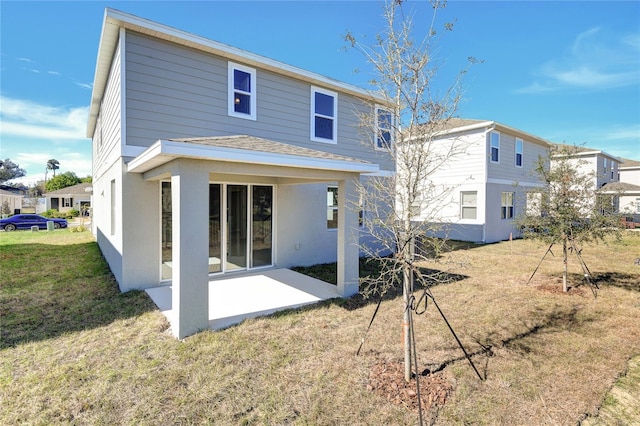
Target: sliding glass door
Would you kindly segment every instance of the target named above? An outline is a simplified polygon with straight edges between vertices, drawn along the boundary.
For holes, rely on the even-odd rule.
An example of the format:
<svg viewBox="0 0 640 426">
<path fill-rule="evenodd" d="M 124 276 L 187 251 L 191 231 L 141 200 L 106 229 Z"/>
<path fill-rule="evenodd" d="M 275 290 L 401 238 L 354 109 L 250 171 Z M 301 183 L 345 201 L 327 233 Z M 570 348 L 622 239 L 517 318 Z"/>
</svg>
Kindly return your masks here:
<svg viewBox="0 0 640 426">
<path fill-rule="evenodd" d="M 250 185 L 213 183 L 209 187 L 209 206 L 208 232 L 209 236 L 208 253 L 208 270 L 210 274 L 271 266 L 273 262 L 273 187 L 265 185 Z M 161 276 L 163 280 L 170 280 L 172 276 L 172 225 L 171 182 L 161 182 Z"/>
</svg>

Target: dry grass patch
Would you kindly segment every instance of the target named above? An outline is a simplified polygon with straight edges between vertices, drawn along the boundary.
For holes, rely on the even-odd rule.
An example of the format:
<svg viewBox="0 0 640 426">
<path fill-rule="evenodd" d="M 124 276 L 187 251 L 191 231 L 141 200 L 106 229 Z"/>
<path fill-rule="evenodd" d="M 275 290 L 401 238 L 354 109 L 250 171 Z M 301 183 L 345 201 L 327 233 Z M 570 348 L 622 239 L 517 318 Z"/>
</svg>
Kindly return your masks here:
<svg viewBox="0 0 640 426">
<path fill-rule="evenodd" d="M 181 342 L 166 334 L 166 320 L 143 293 L 120 294 L 94 243 L 81 233 L 71 234 L 72 258 L 57 260 L 72 268 L 74 260 L 80 269 L 52 268 L 43 276 L 28 258 L 42 256 L 34 252 L 59 247 L 45 232 L 34 241 L 29 233 L 15 233 L 10 243 L 0 237 L 2 336 L 0 359 L 0 424 L 356 424 L 416 424 L 417 414 L 373 392 L 370 372 L 382 363 L 395 364 L 402 358 L 401 325 L 402 301 L 396 297 L 384 300 L 360 356 L 354 355 L 375 308 L 375 303 L 334 301 L 253 320 L 220 332 L 204 331 Z M 582 255 L 594 274 L 601 277 L 597 299 L 588 291 L 559 294 L 539 290 L 554 281 L 562 262 L 554 257 L 544 262 L 530 286 L 525 284 L 547 247 L 523 240 L 456 250 L 443 256 L 443 262 L 424 266 L 433 269 L 465 264 L 449 271 L 467 278 L 433 288 L 433 293 L 486 380 L 479 382 L 436 310 L 430 305 L 425 314 L 415 318 L 420 372 L 438 372 L 455 386 L 445 405 L 430 418 L 437 424 L 576 424 L 588 414 L 596 414 L 617 378 L 626 371 L 628 359 L 640 352 L 640 268 L 632 263 L 640 254 L 640 235 L 629 234 L 623 242 L 584 248 Z M 572 288 L 582 288 L 578 279 Z"/>
</svg>

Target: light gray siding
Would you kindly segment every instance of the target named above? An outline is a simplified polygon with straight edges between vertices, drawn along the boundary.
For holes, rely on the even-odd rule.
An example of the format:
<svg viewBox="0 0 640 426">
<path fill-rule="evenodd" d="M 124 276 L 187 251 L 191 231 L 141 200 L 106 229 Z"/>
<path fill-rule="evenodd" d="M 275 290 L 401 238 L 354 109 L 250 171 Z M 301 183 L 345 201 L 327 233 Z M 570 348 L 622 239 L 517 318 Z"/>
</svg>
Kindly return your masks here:
<svg viewBox="0 0 640 426">
<path fill-rule="evenodd" d="M 522 167 L 515 166 L 515 144 L 516 136 L 502 131 L 500 134 L 500 159 L 499 163 L 492 163 L 490 160 L 490 143 L 487 139 L 487 162 L 488 166 L 487 177 L 489 181 L 494 180 L 509 182 L 536 182 L 538 179 L 534 172 L 536 163 L 539 156 L 546 156 L 546 147 L 542 145 L 528 141 L 523 138 L 523 162 Z"/>
<path fill-rule="evenodd" d="M 369 108 L 362 100 L 342 93 L 338 93 L 338 144 L 328 144 L 310 141 L 310 85 L 294 79 L 259 69 L 256 76 L 257 120 L 249 120 L 227 116 L 227 81 L 228 63 L 226 59 L 127 31 L 126 41 L 126 71 L 127 145 L 146 147 L 159 139 L 245 134 L 351 157 L 363 159 L 380 164 L 383 169 L 393 169 L 392 161 L 360 143 L 354 110 L 365 111 Z"/>
<path fill-rule="evenodd" d="M 109 78 L 107 83 L 104 97 L 102 101 L 93 138 L 93 175 L 94 179 L 99 178 L 106 170 L 121 154 L 120 150 L 121 146 L 121 115 L 122 111 L 121 98 L 121 74 L 120 70 L 121 64 L 121 55 L 120 44 L 116 49 L 110 71 Z"/>
</svg>

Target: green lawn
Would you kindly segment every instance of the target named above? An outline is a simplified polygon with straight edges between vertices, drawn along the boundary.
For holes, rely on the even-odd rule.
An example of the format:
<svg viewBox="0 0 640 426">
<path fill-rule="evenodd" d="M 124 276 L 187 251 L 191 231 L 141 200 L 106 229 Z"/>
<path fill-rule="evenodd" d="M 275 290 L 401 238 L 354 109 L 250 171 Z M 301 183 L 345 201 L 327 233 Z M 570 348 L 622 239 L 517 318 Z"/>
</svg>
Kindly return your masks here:
<svg viewBox="0 0 640 426">
<path fill-rule="evenodd" d="M 370 375 L 375 365 L 401 360 L 401 301 L 393 297 L 383 301 L 360 356 L 354 356 L 376 305 L 369 300 L 356 303 L 330 302 L 248 321 L 221 332 L 205 331 L 179 342 L 166 333 L 168 324 L 143 291 L 121 294 L 90 233 L 59 230 L 52 232 L 0 232 L 0 424 L 276 424 L 325 425 L 416 424 L 417 414 L 370 390 Z M 590 424 L 638 424 L 640 413 L 615 409 L 638 396 L 638 364 L 628 360 L 640 354 L 640 267 L 633 263 L 640 255 L 640 233 L 628 233 L 622 242 L 583 248 L 582 254 L 600 288 L 596 298 L 582 282 L 580 268 L 573 261 L 570 294 L 557 293 L 561 260 L 550 255 L 529 285 L 525 283 L 547 248 L 531 241 L 517 241 L 481 246 L 463 246 L 426 267 L 458 274 L 465 278 L 433 289 L 434 295 L 486 380 L 478 381 L 433 305 L 415 321 L 420 369 L 435 371 L 454 388 L 445 405 L 431 414 L 437 424 L 552 424 L 573 425 L 596 413 L 604 403 L 603 418 L 589 418 Z M 611 389 L 617 379 L 623 394 Z"/>
</svg>

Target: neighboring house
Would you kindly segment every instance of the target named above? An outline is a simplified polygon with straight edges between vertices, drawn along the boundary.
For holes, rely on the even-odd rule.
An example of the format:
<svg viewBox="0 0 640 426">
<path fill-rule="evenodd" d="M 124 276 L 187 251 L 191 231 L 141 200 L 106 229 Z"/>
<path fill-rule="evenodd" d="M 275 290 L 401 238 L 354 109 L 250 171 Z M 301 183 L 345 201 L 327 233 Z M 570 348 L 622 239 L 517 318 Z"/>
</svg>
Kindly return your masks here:
<svg viewBox="0 0 640 426">
<path fill-rule="evenodd" d="M 211 277 L 274 268 L 338 261 L 338 292 L 346 297 L 358 292 L 359 212 L 345 206 L 358 205 L 356 185 L 364 174 L 394 172 L 394 160 L 362 145 L 358 127 L 358 113 L 371 113 L 383 100 L 362 89 L 170 27 L 112 9 L 106 9 L 99 47 L 87 132 L 93 143 L 93 233 L 122 291 L 172 284 L 172 332 L 181 338 L 208 326 L 208 282 Z"/>
<path fill-rule="evenodd" d="M 448 121 L 445 129 L 437 134 L 432 149 L 457 145 L 465 152 L 457 155 L 438 169 L 431 179 L 431 184 L 448 192 L 436 216 L 441 222 L 442 230 L 436 236 L 481 243 L 490 243 L 520 236 L 519 230 L 514 225 L 514 218 L 526 209 L 526 192 L 544 186 L 533 171 L 540 156 L 545 157 L 550 147 L 549 141 L 494 121 L 489 121 L 455 118 Z M 426 220 L 417 213 L 416 218 Z"/>
<path fill-rule="evenodd" d="M 60 212 L 67 212 L 71 210 L 76 210 L 80 212 L 87 212 L 91 209 L 92 183 L 81 183 L 79 184 L 48 192 L 43 195 L 46 201 L 45 210 L 54 209 Z"/>
<path fill-rule="evenodd" d="M 632 215 L 636 222 L 640 222 L 640 161 L 623 159 L 623 163 L 619 165 L 619 182 L 616 189 L 619 196 L 619 211 L 621 214 Z"/>
<path fill-rule="evenodd" d="M 0 189 L 0 214 L 5 215 L 10 215 L 20 213 L 23 205 L 23 196 L 22 194 L 4 189 Z M 9 212 L 5 213 L 5 208 L 9 208 Z"/>
<path fill-rule="evenodd" d="M 567 147 L 571 151 L 575 151 L 570 153 L 571 161 L 582 175 L 592 177 L 592 187 L 594 194 L 611 195 L 618 195 L 620 190 L 619 179 L 620 175 L 619 170 L 622 160 L 619 158 L 600 150 L 584 147 Z M 618 197 L 614 196 L 611 201 L 613 203 L 612 207 L 612 211 L 618 211 Z M 563 145 L 558 145 L 559 149 Z"/>
</svg>

